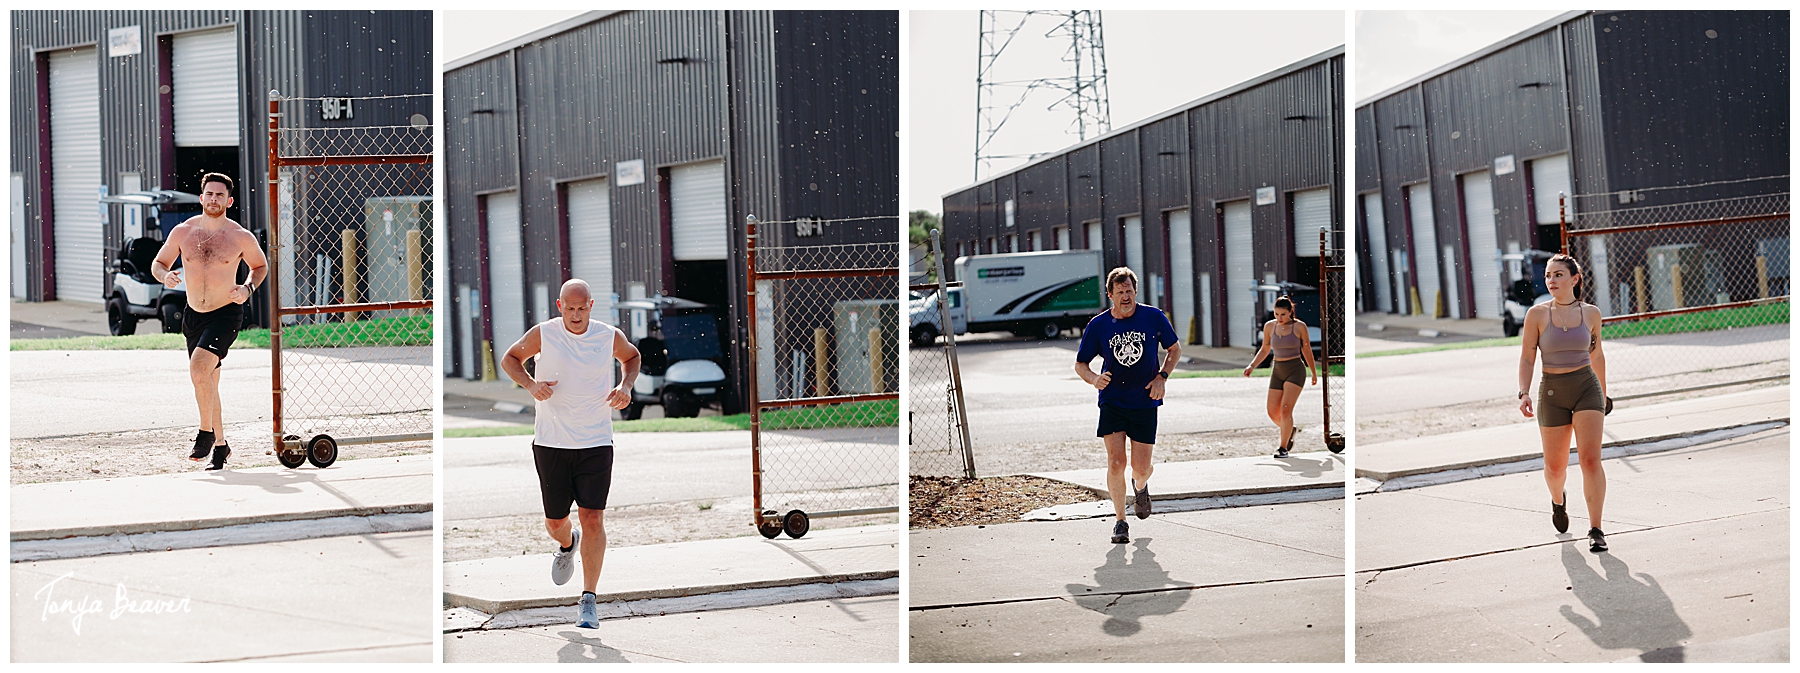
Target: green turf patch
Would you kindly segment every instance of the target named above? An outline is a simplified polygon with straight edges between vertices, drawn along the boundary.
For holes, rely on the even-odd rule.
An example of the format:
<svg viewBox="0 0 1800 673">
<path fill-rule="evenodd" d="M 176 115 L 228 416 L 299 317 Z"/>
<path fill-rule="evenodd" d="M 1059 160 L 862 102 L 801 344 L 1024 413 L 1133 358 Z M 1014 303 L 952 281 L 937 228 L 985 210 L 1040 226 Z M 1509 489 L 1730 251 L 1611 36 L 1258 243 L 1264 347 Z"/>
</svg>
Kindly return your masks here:
<svg viewBox="0 0 1800 673">
<path fill-rule="evenodd" d="M 898 425 L 897 400 L 879 401 L 820 407 L 772 410 L 763 414 L 763 429 L 768 430 L 808 429 L 854 427 L 893 427 Z M 621 433 L 660 432 L 701 432 L 750 430 L 750 415 L 746 414 L 684 418 L 643 419 L 630 421 L 618 420 L 613 423 L 613 431 Z M 533 433 L 532 425 L 510 425 L 504 426 L 452 429 L 444 430 L 445 438 L 459 438 L 528 435 Z"/>
<path fill-rule="evenodd" d="M 1521 337 L 1503 337 L 1497 338 L 1406 348 L 1379 351 L 1368 353 L 1359 353 L 1356 358 L 1368 358 L 1442 351 L 1505 346 L 1518 346 L 1521 341 Z"/>
<path fill-rule="evenodd" d="M 1182 379 L 1191 378 L 1230 378 L 1243 376 L 1241 369 L 1227 369 L 1223 370 L 1178 371 L 1171 374 L 1170 378 Z M 1266 367 L 1253 370 L 1250 378 L 1267 378 L 1271 375 L 1272 369 Z M 1329 370 L 1330 376 L 1341 377 L 1345 375 L 1345 365 L 1330 365 Z"/>
<path fill-rule="evenodd" d="M 1602 334 L 1605 339 L 1620 339 L 1654 335 L 1718 330 L 1776 324 L 1790 323 L 1790 304 L 1784 301 L 1776 304 L 1750 306 L 1660 317 L 1608 325 L 1603 328 Z"/>
<path fill-rule="evenodd" d="M 428 346 L 432 344 L 433 325 L 431 316 L 407 316 L 353 322 L 289 326 L 282 331 L 284 348 L 308 348 L 364 346 Z M 182 334 L 153 333 L 124 336 L 88 336 L 64 338 L 11 340 L 12 351 L 49 350 L 85 351 L 90 350 L 183 350 L 187 346 Z M 266 349 L 270 347 L 270 332 L 266 329 L 255 328 L 241 331 L 233 347 Z"/>
</svg>

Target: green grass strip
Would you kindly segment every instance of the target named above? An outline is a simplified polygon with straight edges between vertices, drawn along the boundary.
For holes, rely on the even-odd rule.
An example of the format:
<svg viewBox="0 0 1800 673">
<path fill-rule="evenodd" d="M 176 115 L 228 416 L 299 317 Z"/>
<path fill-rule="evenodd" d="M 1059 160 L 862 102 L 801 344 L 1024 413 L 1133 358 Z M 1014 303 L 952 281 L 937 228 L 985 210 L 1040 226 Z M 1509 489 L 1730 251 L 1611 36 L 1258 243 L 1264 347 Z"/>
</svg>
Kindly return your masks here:
<svg viewBox="0 0 1800 673">
<path fill-rule="evenodd" d="M 1522 337 L 1501 337 L 1496 338 L 1396 349 L 1357 354 L 1357 359 L 1453 350 L 1507 346 L 1519 346 Z"/>
<path fill-rule="evenodd" d="M 1774 304 L 1740 307 L 1660 317 L 1608 325 L 1603 328 L 1602 335 L 1606 340 L 1615 340 L 1658 335 L 1722 330 L 1776 324 L 1790 323 L 1790 304 L 1784 301 Z M 1503 337 L 1488 339 L 1379 351 L 1357 355 L 1358 359 L 1464 349 L 1510 346 L 1518 347 L 1522 337 Z"/>
<path fill-rule="evenodd" d="M 1225 378 L 1242 377 L 1242 369 L 1178 371 L 1171 374 L 1169 378 L 1176 379 L 1199 378 Z M 1260 368 L 1253 371 L 1250 378 L 1268 378 L 1272 373 L 1272 368 Z M 1330 376 L 1341 377 L 1345 375 L 1345 365 L 1331 365 L 1329 369 Z"/>
<path fill-rule="evenodd" d="M 284 329 L 283 344 L 285 348 L 304 348 L 370 346 L 428 346 L 433 344 L 433 326 L 431 316 L 405 316 L 343 323 L 332 323 L 290 326 Z M 185 350 L 185 338 L 180 334 L 151 333 L 126 336 L 89 336 L 62 338 L 11 340 L 12 351 L 51 350 L 85 351 L 93 350 Z M 267 349 L 271 343 L 269 329 L 254 328 L 241 331 L 233 347 Z"/>
<path fill-rule="evenodd" d="M 802 409 L 788 409 L 772 410 L 763 414 L 763 429 L 770 430 L 810 429 L 854 427 L 893 427 L 898 425 L 897 400 L 878 401 Z M 622 433 L 661 432 L 703 432 L 750 430 L 750 415 L 746 413 L 711 417 L 645 419 L 629 421 L 618 420 L 613 423 L 614 432 Z M 446 429 L 443 436 L 452 438 L 529 435 L 533 433 L 532 425 L 509 425 L 489 427 Z"/>
</svg>

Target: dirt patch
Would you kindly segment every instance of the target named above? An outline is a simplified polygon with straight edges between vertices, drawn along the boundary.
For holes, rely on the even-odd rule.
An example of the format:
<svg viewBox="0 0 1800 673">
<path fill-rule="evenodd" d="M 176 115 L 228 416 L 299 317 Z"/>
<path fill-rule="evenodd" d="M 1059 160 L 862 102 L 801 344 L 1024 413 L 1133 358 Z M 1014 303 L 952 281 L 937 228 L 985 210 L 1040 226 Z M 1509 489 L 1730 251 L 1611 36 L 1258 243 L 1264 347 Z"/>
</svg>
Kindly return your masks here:
<svg viewBox="0 0 1800 673">
<path fill-rule="evenodd" d="M 1023 514 L 1043 507 L 1093 501 L 1098 498 L 1090 491 L 1067 483 L 1023 475 L 972 479 L 949 477 L 912 477 L 909 486 L 910 517 L 908 527 L 917 529 L 996 524 L 1017 521 Z"/>
<path fill-rule="evenodd" d="M 613 548 L 760 535 L 750 524 L 750 498 L 712 499 L 609 507 L 605 515 L 608 548 Z M 446 522 L 443 539 L 444 561 L 450 562 L 551 552 L 553 544 L 544 529 L 542 516 L 518 515 Z M 811 519 L 811 531 L 897 523 L 896 514 Z"/>
<path fill-rule="evenodd" d="M 14 438 L 10 440 L 11 484 L 37 483 L 144 476 L 202 470 L 207 464 L 188 461 L 195 430 L 191 427 L 183 427 L 30 439 Z M 233 469 L 280 465 L 272 452 L 268 423 L 227 425 L 227 436 L 234 450 L 226 464 Z M 427 454 L 432 451 L 431 441 L 348 446 L 340 448 L 340 460 L 345 460 Z"/>
</svg>

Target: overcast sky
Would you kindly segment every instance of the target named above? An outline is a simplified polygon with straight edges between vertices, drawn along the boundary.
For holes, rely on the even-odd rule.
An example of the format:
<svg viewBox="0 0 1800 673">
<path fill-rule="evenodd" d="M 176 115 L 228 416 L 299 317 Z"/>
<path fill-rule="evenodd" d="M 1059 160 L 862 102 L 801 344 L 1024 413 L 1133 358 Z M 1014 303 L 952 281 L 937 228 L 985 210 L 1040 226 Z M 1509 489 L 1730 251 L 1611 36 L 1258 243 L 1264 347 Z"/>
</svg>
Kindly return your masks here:
<svg viewBox="0 0 1800 673">
<path fill-rule="evenodd" d="M 583 13 L 590 10 L 519 10 L 497 11 L 459 11 L 445 10 L 437 13 L 441 38 L 439 43 L 443 52 L 442 62 L 446 63 L 491 46 L 505 42 L 538 29 Z"/>
<path fill-rule="evenodd" d="M 1123 128 L 1235 84 L 1344 44 L 1346 16 L 1342 11 L 1111 11 L 1102 14 L 1112 127 Z M 975 182 L 974 161 L 978 11 L 910 11 L 909 48 L 905 50 L 909 90 L 907 144 L 910 153 L 904 209 L 940 212 L 942 195 Z M 1019 107 L 986 153 L 993 154 L 1052 153 L 1078 143 L 1070 109 L 1046 110 L 1050 97 Z M 1067 46 L 1067 38 L 1055 42 L 1042 36 L 1050 24 L 1032 24 L 1039 29 L 1022 31 L 1000 59 L 1016 69 L 999 75 L 1002 80 L 1068 75 L 1059 59 Z M 983 179 L 1025 162 L 1019 158 L 982 173 Z"/>
<path fill-rule="evenodd" d="M 1355 89 L 1353 104 L 1566 12 L 1568 10 L 1523 10 L 1519 11 L 1357 11 L 1355 18 Z"/>
</svg>

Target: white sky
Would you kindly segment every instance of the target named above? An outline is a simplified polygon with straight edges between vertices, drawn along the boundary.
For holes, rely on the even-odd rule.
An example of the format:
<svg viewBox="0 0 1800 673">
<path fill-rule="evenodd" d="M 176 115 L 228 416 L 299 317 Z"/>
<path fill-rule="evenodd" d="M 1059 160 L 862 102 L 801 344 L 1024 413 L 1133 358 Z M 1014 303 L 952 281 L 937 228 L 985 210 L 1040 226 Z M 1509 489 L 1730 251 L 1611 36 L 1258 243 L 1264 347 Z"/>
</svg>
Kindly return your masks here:
<svg viewBox="0 0 1800 673">
<path fill-rule="evenodd" d="M 1387 89 L 1564 13 L 1569 10 L 1525 10 L 1521 11 L 1359 11 L 1355 13 L 1354 86 L 1353 105 Z"/>
<path fill-rule="evenodd" d="M 505 42 L 538 29 L 584 13 L 591 10 L 546 10 L 464 11 L 443 10 L 436 13 L 442 53 L 441 63 L 446 63 L 491 46 Z"/>
<path fill-rule="evenodd" d="M 1122 128 L 1225 88 L 1343 44 L 1348 17 L 1342 11 L 1111 11 L 1102 13 L 1113 129 Z M 974 157 L 978 11 L 909 11 L 910 31 L 902 57 L 907 69 L 909 132 L 904 134 L 909 152 L 904 210 L 940 211 L 942 195 L 974 183 Z M 1044 110 L 1051 98 L 1019 107 L 987 154 L 1053 153 L 1078 143 L 1070 109 Z M 1035 73 L 1003 73 L 1002 79 L 1067 76 L 1067 67 L 1058 60 L 1068 42 L 1052 43 L 1040 29 L 1021 32 L 1000 60 L 1042 68 Z M 983 179 L 1026 161 L 1018 158 L 983 172 Z"/>
</svg>

